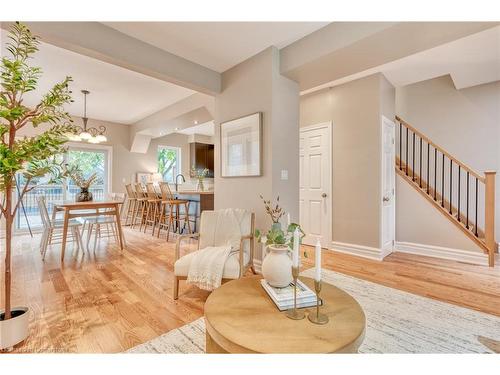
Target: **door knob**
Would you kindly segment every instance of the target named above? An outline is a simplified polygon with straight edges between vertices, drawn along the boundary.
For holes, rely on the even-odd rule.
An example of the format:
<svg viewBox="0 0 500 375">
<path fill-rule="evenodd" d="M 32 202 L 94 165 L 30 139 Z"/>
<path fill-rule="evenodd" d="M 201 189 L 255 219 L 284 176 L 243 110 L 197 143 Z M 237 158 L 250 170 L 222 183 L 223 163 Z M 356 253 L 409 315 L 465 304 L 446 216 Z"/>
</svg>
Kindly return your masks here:
<svg viewBox="0 0 500 375">
<path fill-rule="evenodd" d="M 390 197 L 384 196 L 383 198 L 383 202 L 389 202 L 390 201 Z"/>
<path fill-rule="evenodd" d="M 322 195 L 322 198 L 326 198 L 327 196 L 327 194 L 326 193 L 322 193 L 321 197 Z"/>
</svg>

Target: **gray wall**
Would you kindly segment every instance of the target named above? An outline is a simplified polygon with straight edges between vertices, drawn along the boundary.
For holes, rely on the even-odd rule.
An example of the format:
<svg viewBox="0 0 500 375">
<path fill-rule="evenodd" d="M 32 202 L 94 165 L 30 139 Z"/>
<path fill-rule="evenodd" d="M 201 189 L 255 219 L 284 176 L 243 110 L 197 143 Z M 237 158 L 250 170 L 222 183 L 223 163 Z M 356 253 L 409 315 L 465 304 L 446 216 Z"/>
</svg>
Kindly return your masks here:
<svg viewBox="0 0 500 375">
<path fill-rule="evenodd" d="M 435 142 L 463 162 L 478 172 L 482 173 L 487 170 L 500 170 L 500 82 L 481 85 L 456 91 L 450 76 L 445 76 L 396 89 L 396 110 L 400 116 Z M 417 198 L 411 199 L 397 199 L 397 240 L 402 241 L 470 250 L 478 249 L 468 238 L 465 242 L 457 243 L 454 232 L 450 228 L 450 224 L 433 217 L 423 220 L 416 216 L 409 216 L 404 213 L 415 211 L 421 203 Z M 500 241 L 500 183 L 497 175 L 496 194 L 496 241 Z M 401 195 L 402 190 L 398 183 L 397 194 Z M 409 197 L 405 191 L 404 196 Z"/>
<path fill-rule="evenodd" d="M 394 89 L 380 73 L 301 97 L 300 102 L 300 127 L 333 120 L 333 224 L 332 233 L 333 241 L 380 248 L 381 202 L 381 114 L 389 118 L 393 118 Z"/>
<path fill-rule="evenodd" d="M 222 74 L 222 92 L 216 97 L 215 146 L 216 157 L 215 190 L 215 208 L 236 207 L 246 208 L 256 213 L 256 226 L 265 230 L 271 223 L 265 212 L 259 194 L 269 199 L 278 195 L 285 210 L 291 214 L 292 220 L 298 220 L 298 162 L 299 158 L 298 109 L 299 96 L 298 87 L 295 83 L 279 75 L 279 54 L 277 48 L 271 47 L 230 69 Z M 262 177 L 222 178 L 220 172 L 220 156 L 219 152 L 220 136 L 220 123 L 256 112 L 263 112 Z M 280 169 L 289 169 L 289 181 L 279 181 Z"/>
<path fill-rule="evenodd" d="M 450 77 L 446 76 L 396 89 L 381 75 L 376 75 L 300 97 L 300 127 L 333 120 L 333 240 L 379 248 L 380 208 L 380 114 L 392 119 L 396 113 L 465 163 L 480 172 L 491 169 L 499 171 L 500 167 L 500 82 L 460 90 L 456 90 Z M 399 241 L 476 251 L 480 249 L 431 206 L 413 189 L 398 177 L 396 181 L 396 240 Z M 500 237 L 500 183 L 497 178 L 496 217 L 496 236 L 498 241 Z"/>
</svg>

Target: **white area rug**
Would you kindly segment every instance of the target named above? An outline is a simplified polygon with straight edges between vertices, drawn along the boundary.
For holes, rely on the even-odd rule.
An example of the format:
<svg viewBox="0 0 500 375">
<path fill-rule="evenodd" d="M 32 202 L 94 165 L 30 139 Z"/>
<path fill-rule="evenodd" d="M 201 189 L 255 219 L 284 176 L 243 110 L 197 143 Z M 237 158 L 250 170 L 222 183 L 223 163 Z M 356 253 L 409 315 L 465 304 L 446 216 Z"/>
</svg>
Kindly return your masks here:
<svg viewBox="0 0 500 375">
<path fill-rule="evenodd" d="M 323 280 L 344 290 L 353 296 L 361 304 L 367 319 L 365 339 L 359 350 L 360 353 L 493 353 L 490 349 L 479 342 L 477 337 L 483 337 L 500 342 L 500 318 L 495 316 L 445 303 L 330 271 L 323 271 Z M 204 320 L 202 318 L 150 341 L 130 349 L 128 353 L 203 353 L 205 346 L 205 331 Z M 304 276 L 314 276 L 314 269 L 303 272 Z"/>
</svg>

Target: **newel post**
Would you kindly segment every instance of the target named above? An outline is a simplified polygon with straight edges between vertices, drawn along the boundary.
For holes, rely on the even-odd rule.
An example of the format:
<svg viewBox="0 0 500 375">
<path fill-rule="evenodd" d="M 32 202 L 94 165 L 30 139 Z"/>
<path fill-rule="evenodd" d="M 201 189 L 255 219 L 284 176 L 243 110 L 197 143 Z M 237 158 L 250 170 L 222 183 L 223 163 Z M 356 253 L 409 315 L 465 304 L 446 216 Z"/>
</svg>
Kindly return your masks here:
<svg viewBox="0 0 500 375">
<path fill-rule="evenodd" d="M 488 261 L 490 267 L 494 267 L 494 255 L 496 250 L 495 231 L 495 181 L 496 171 L 486 171 L 485 174 L 485 241 L 489 251 Z"/>
</svg>

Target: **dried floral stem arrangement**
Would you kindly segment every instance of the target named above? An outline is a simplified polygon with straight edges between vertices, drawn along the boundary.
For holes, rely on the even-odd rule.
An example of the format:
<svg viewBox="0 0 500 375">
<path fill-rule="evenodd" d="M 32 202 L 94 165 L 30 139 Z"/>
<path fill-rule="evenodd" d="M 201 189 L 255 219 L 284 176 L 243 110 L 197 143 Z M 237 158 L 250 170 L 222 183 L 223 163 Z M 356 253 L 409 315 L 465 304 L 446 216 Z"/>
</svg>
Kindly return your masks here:
<svg viewBox="0 0 500 375">
<path fill-rule="evenodd" d="M 66 173 L 75 183 L 79 188 L 83 190 L 87 190 L 95 183 L 96 183 L 98 178 L 96 173 L 91 174 L 89 178 L 85 179 L 82 172 L 81 171 L 77 166 L 72 166 L 74 167 L 66 167 Z"/>
<path fill-rule="evenodd" d="M 261 194 L 260 197 L 264 204 L 266 211 L 266 213 L 270 216 L 273 223 L 278 223 L 280 219 L 285 213 L 285 212 L 279 205 L 279 195 L 276 200 L 276 204 L 274 207 L 274 203 L 271 202 L 271 200 L 266 200 Z"/>
</svg>

